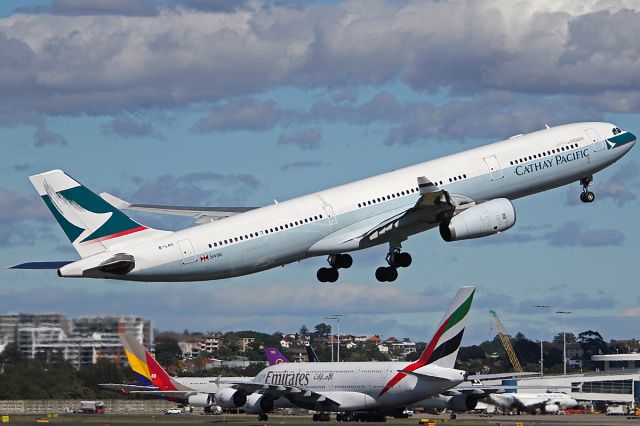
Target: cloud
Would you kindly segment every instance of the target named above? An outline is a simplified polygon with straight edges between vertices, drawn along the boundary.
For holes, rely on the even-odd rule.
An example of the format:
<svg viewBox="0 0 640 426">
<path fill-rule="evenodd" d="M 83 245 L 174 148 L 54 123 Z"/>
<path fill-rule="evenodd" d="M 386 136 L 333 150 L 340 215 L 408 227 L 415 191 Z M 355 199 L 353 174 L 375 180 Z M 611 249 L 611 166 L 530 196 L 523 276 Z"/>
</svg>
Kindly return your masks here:
<svg viewBox="0 0 640 426">
<path fill-rule="evenodd" d="M 40 126 L 35 129 L 34 135 L 34 143 L 36 147 L 42 147 L 52 145 L 56 145 L 65 146 L 69 144 L 64 137 L 58 133 L 44 126 Z"/>
<path fill-rule="evenodd" d="M 281 166 L 281 170 L 285 171 L 295 169 L 302 169 L 320 167 L 324 166 L 328 166 L 329 164 L 325 162 L 316 160 L 305 160 L 301 161 L 298 161 L 287 163 Z"/>
<path fill-rule="evenodd" d="M 338 286 L 313 283 L 272 284 L 237 283 L 231 284 L 133 285 L 123 289 L 118 286 L 105 286 L 105 291 L 99 292 L 81 287 L 68 288 L 57 285 L 32 289 L 0 288 L 0 312 L 60 312 L 71 316 L 98 315 L 102 314 L 121 315 L 133 314 L 152 319 L 156 328 L 178 330 L 186 328 L 202 330 L 211 329 L 256 329 L 260 331 L 273 332 L 284 327 L 284 331 L 295 330 L 305 323 L 311 327 L 332 312 L 344 312 L 349 314 L 342 326 L 351 330 L 357 326 L 364 333 L 382 332 L 389 335 L 383 326 L 372 324 L 385 322 L 384 315 L 434 313 L 441 316 L 456 291 L 451 289 L 442 294 L 438 289 L 425 288 L 422 292 L 408 292 L 397 286 L 375 286 L 375 292 L 369 284 L 344 283 Z M 422 339 L 433 332 L 434 323 L 419 332 Z M 393 322 L 389 331 L 395 333 L 402 328 L 400 322 Z M 364 293 L 369 295 L 362 299 Z"/>
<path fill-rule="evenodd" d="M 223 174 L 212 172 L 196 172 L 182 175 L 165 174 L 152 179 L 135 176 L 131 179 L 138 189 L 128 197 L 136 202 L 175 205 L 199 205 L 203 206 L 210 205 L 227 206 L 242 205 L 250 195 L 258 189 L 260 182 L 253 174 Z"/>
<path fill-rule="evenodd" d="M 101 126 L 103 133 L 110 135 L 114 135 L 124 139 L 149 137 L 157 139 L 162 139 L 163 137 L 150 123 L 140 122 L 125 118 L 115 118 L 109 122 Z"/>
<path fill-rule="evenodd" d="M 21 173 L 26 171 L 30 169 L 31 167 L 31 165 L 27 163 L 17 163 L 19 164 L 14 164 L 13 167 L 12 167 L 15 172 Z"/>
<path fill-rule="evenodd" d="M 49 235 L 49 230 L 41 225 L 42 223 L 52 221 L 53 217 L 47 209 L 41 199 L 36 196 L 27 196 L 19 194 L 2 187 L 0 187 L 0 247 L 6 247 L 20 245 L 34 245 L 37 239 L 45 235 Z"/>
<path fill-rule="evenodd" d="M 618 207 L 624 207 L 627 203 L 637 200 L 636 189 L 640 180 L 640 168 L 636 162 L 629 162 L 616 167 L 614 173 L 606 180 L 602 182 L 594 181 L 589 189 L 595 192 L 597 200 L 611 199 Z M 575 187 L 566 191 L 566 205 L 575 205 L 582 204 L 579 200 L 578 193 Z"/>
<path fill-rule="evenodd" d="M 319 131 L 315 129 L 305 129 L 281 134 L 278 144 L 285 145 L 293 145 L 304 150 L 310 150 L 319 148 L 321 141 L 321 135 Z"/>
<path fill-rule="evenodd" d="M 578 223 L 569 221 L 562 224 L 554 231 L 547 233 L 544 237 L 548 244 L 555 247 L 577 247 L 575 246 L 588 247 L 619 246 L 623 244 L 626 238 L 622 232 L 614 229 L 591 230 Z"/>
<path fill-rule="evenodd" d="M 153 3 L 148 1 L 58 0 L 32 14 L 19 13 L 0 19 L 0 83 L 0 96 L 10 109 L 48 114 L 106 114 L 149 107 L 164 108 L 250 95 L 281 87 L 316 88 L 342 88 L 404 82 L 416 90 L 434 94 L 446 89 L 455 95 L 468 96 L 490 91 L 526 94 L 583 96 L 585 103 L 598 102 L 598 95 L 623 94 L 637 100 L 640 84 L 640 49 L 635 41 L 640 38 L 638 3 L 630 0 L 604 2 L 573 0 L 522 3 L 505 0 L 462 0 L 453 2 L 391 1 L 310 2 L 246 2 L 237 7 L 228 2 Z M 388 143 L 402 143 L 414 130 L 400 128 Z M 202 124 L 200 131 L 210 131 L 224 124 Z M 501 121 L 498 112 L 489 116 L 491 123 Z"/>
<path fill-rule="evenodd" d="M 203 117 L 194 125 L 194 129 L 201 133 L 207 133 L 218 131 L 251 130 L 259 131 L 272 129 L 284 115 L 284 111 L 273 101 L 264 101 L 253 99 L 235 99 L 224 104 L 214 107 L 207 116 Z"/>
<path fill-rule="evenodd" d="M 145 0 L 137 0 L 133 1 L 127 0 L 55 0 L 50 4 L 45 6 L 25 7 L 18 8 L 16 12 L 23 13 L 45 13 L 54 15 L 81 16 L 116 15 L 123 16 L 154 16 L 158 14 L 158 8 L 151 1 Z"/>
</svg>

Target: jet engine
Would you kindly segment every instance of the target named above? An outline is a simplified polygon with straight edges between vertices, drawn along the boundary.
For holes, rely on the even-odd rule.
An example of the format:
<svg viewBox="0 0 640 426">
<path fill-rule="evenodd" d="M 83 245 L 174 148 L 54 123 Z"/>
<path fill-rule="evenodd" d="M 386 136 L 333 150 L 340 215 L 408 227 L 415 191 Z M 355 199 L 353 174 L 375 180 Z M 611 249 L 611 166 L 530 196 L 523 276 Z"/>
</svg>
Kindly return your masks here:
<svg viewBox="0 0 640 426">
<path fill-rule="evenodd" d="M 232 388 L 224 388 L 216 392 L 215 396 L 216 404 L 224 408 L 237 408 L 241 407 L 245 405 L 247 401 L 247 396 L 245 392 L 241 390 L 237 390 Z"/>
<path fill-rule="evenodd" d="M 188 397 L 188 405 L 196 407 L 208 407 L 212 405 L 212 395 L 205 393 L 197 393 L 199 394 L 192 395 Z"/>
<path fill-rule="evenodd" d="M 274 406 L 274 402 L 273 398 L 267 395 L 261 394 L 253 393 L 247 397 L 247 401 L 243 408 L 246 413 L 253 414 L 257 414 L 270 412 Z"/>
<path fill-rule="evenodd" d="M 470 207 L 456 215 L 449 222 L 441 222 L 440 227 L 440 233 L 442 238 L 448 242 L 483 237 L 495 234 L 506 230 L 512 227 L 516 221 L 516 216 L 514 207 L 508 199 L 504 198 L 498 198 Z"/>
<path fill-rule="evenodd" d="M 458 395 L 452 397 L 448 402 L 448 408 L 456 412 L 463 412 L 475 409 L 478 402 L 478 398 L 472 395 Z"/>
</svg>

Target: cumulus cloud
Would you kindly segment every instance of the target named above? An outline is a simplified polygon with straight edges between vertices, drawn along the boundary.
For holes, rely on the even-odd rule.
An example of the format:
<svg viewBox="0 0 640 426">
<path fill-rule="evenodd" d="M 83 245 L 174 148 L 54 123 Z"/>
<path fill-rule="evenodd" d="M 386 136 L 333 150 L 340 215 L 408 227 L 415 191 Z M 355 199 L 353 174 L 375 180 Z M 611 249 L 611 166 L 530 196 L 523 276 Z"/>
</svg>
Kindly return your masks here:
<svg viewBox="0 0 640 426">
<path fill-rule="evenodd" d="M 260 184 L 259 180 L 252 174 L 223 174 L 212 172 L 197 172 L 180 175 L 165 174 L 154 178 L 147 178 L 136 176 L 132 178 L 133 184 L 138 188 L 129 197 L 136 202 L 175 205 L 211 205 L 226 206 L 243 205 L 247 198 L 256 191 Z"/>
<path fill-rule="evenodd" d="M 251 130 L 258 131 L 271 129 L 283 118 L 284 112 L 273 100 L 265 101 L 253 99 L 235 99 L 225 104 L 214 107 L 207 116 L 203 117 L 194 125 L 194 129 L 201 133 L 207 133 L 218 131 Z"/>
<path fill-rule="evenodd" d="M 319 131 L 315 129 L 305 129 L 281 134 L 278 144 L 285 145 L 293 145 L 304 150 L 310 150 L 319 148 L 321 141 L 321 135 Z"/>
<path fill-rule="evenodd" d="M 4 247 L 18 245 L 33 245 L 38 237 L 47 234 L 48 230 L 41 225 L 46 221 L 51 221 L 53 218 L 40 198 L 36 196 L 27 196 L 19 194 L 2 187 L 0 187 L 0 247 Z"/>
<path fill-rule="evenodd" d="M 56 286 L 25 290 L 10 288 L 0 288 L 0 312 L 28 311 L 32 312 L 55 311 L 74 316 L 103 314 L 116 315 L 134 314 L 153 319 L 155 327 L 174 330 L 186 328 L 203 330 L 220 329 L 254 329 L 271 332 L 280 329 L 287 323 L 294 331 L 304 323 L 311 327 L 329 313 L 327 309 L 331 306 L 331 312 L 349 312 L 349 324 L 363 324 L 359 328 L 365 333 L 388 331 L 379 324 L 374 327 L 373 322 L 381 323 L 383 319 L 378 316 L 392 314 L 433 313 L 442 314 L 455 292 L 454 288 L 442 293 L 439 289 L 425 289 L 421 292 L 409 292 L 397 286 L 376 287 L 376 291 L 371 291 L 371 285 L 350 283 L 337 286 L 318 286 L 316 282 L 308 285 L 273 283 L 269 285 L 235 283 L 231 284 L 206 285 L 198 284 L 138 286 L 133 288 L 121 289 L 113 287 L 100 293 L 78 288 L 69 289 Z M 434 331 L 432 323 L 418 334 L 424 340 Z M 395 330 L 403 327 L 398 323 L 388 325 Z M 361 298 L 366 291 L 368 298 Z M 160 291 L 163 297 L 157 297 Z"/>
<path fill-rule="evenodd" d="M 622 232 L 614 229 L 607 229 L 597 230 L 589 229 L 579 223 L 570 221 L 564 223 L 558 227 L 555 231 L 547 233 L 544 237 L 549 245 L 557 247 L 577 247 L 575 246 L 588 247 L 619 246 L 623 244 L 626 237 Z"/>
<path fill-rule="evenodd" d="M 617 206 L 622 207 L 628 203 L 637 200 L 636 194 L 638 185 L 640 178 L 640 168 L 636 162 L 631 162 L 622 164 L 616 167 L 614 173 L 606 180 L 602 182 L 594 181 L 591 188 L 595 193 L 598 200 L 604 199 L 608 199 L 614 202 Z M 569 205 L 576 205 L 581 204 L 577 195 L 576 186 L 566 191 L 566 203 Z"/>
<path fill-rule="evenodd" d="M 163 139 L 162 134 L 155 129 L 152 124 L 145 122 L 141 122 L 126 118 L 120 118 L 115 118 L 109 122 L 104 124 L 101 126 L 103 133 L 110 135 L 114 135 L 124 139 L 149 137 L 157 139 Z"/>
<path fill-rule="evenodd" d="M 428 91 L 447 89 L 456 94 L 476 94 L 486 90 L 546 94 L 589 94 L 585 101 L 605 93 L 637 93 L 640 81 L 639 20 L 640 6 L 633 0 L 615 0 L 608 2 L 575 0 L 522 2 L 482 0 L 434 1 L 352 1 L 335 4 L 311 3 L 302 4 L 249 2 L 237 8 L 227 2 L 186 2 L 187 7 L 161 6 L 142 0 L 127 2 L 59 0 L 36 14 L 18 13 L 0 20 L 0 82 L 0 95 L 11 108 L 54 114 L 103 114 L 148 107 L 169 107 L 256 93 L 277 87 L 350 87 L 402 80 L 414 89 Z M 22 96 L 9 96 L 19 90 Z"/>
<path fill-rule="evenodd" d="M 303 169 L 319 167 L 328 165 L 328 163 L 316 160 L 305 160 L 301 161 L 297 161 L 284 164 L 281 166 L 281 170 L 285 171 L 295 169 Z"/>
</svg>

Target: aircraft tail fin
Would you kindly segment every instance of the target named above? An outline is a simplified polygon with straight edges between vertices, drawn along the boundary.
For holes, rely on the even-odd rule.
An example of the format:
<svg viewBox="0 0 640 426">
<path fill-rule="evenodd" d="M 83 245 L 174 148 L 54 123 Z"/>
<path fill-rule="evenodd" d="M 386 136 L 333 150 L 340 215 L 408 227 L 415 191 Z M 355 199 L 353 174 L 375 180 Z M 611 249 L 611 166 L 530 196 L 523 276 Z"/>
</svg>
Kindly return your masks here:
<svg viewBox="0 0 640 426">
<path fill-rule="evenodd" d="M 313 348 L 311 345 L 311 344 L 308 343 L 304 346 L 306 346 L 306 350 L 307 354 L 308 362 L 319 362 L 319 361 L 318 357 Z"/>
<path fill-rule="evenodd" d="M 184 390 L 182 386 L 174 381 L 168 374 L 156 361 L 135 337 L 121 332 L 119 336 L 130 365 L 136 376 L 136 382 L 141 385 L 151 386 L 155 386 L 162 391 L 167 391 Z"/>
<path fill-rule="evenodd" d="M 289 361 L 279 350 L 273 347 L 267 347 L 263 349 L 269 365 L 270 366 L 283 363 L 288 363 Z"/>
<path fill-rule="evenodd" d="M 61 170 L 53 170 L 28 177 L 81 257 L 86 257 L 106 251 L 116 245 L 126 244 L 142 238 L 158 236 L 167 232 L 149 228 L 136 222 L 104 199 L 87 188 Z"/>
<path fill-rule="evenodd" d="M 475 291 L 475 287 L 471 286 L 467 286 L 459 289 L 438 327 L 435 334 L 421 355 L 417 363 L 421 365 L 434 365 L 447 368 L 454 368 L 455 363 L 465 328 L 467 315 L 470 309 Z"/>
</svg>

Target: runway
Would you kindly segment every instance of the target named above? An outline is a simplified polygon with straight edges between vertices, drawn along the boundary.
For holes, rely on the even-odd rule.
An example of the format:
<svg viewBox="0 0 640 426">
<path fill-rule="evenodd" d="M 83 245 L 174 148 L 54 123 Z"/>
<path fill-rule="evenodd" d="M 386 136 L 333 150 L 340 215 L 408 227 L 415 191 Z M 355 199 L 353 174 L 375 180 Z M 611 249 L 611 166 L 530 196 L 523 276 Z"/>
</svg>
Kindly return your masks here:
<svg viewBox="0 0 640 426">
<path fill-rule="evenodd" d="M 276 425 L 298 426 L 321 425 L 346 425 L 350 423 L 339 423 L 334 420 L 330 422 L 313 422 L 309 416 L 270 416 L 268 422 L 258 422 L 255 416 L 237 415 L 206 416 L 197 414 L 167 415 L 84 415 L 61 415 L 57 417 L 37 416 L 10 416 L 10 425 L 32 425 L 40 422 L 54 424 L 80 424 L 88 426 L 123 425 L 143 425 L 158 424 L 184 426 L 203 424 L 261 426 Z M 534 425 L 538 426 L 553 425 L 612 425 L 633 424 L 640 425 L 640 419 L 623 416 L 607 416 L 603 414 L 555 415 L 486 416 L 467 414 L 460 414 L 455 420 L 451 420 L 446 416 L 418 416 L 406 419 L 397 419 L 389 418 L 386 423 L 376 423 L 396 426 L 413 425 L 418 425 L 420 418 L 425 417 L 439 425 L 492 426 L 519 426 Z"/>
</svg>

